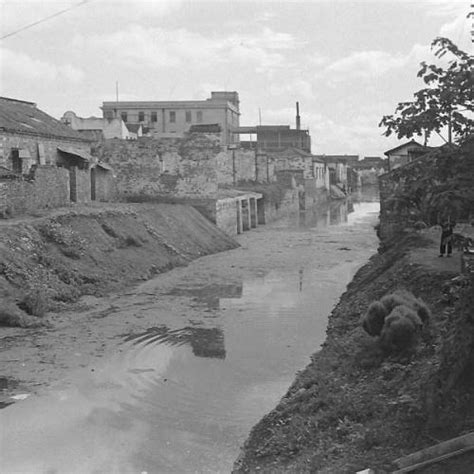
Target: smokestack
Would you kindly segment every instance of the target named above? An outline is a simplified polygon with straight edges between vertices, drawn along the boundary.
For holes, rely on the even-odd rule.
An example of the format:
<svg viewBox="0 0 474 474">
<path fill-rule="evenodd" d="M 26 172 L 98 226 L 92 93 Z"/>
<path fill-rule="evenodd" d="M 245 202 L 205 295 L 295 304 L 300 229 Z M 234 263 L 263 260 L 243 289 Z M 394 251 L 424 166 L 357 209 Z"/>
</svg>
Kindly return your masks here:
<svg viewBox="0 0 474 474">
<path fill-rule="evenodd" d="M 300 130 L 301 126 L 300 122 L 299 107 L 299 102 L 296 102 L 296 129 L 299 130 Z"/>
</svg>

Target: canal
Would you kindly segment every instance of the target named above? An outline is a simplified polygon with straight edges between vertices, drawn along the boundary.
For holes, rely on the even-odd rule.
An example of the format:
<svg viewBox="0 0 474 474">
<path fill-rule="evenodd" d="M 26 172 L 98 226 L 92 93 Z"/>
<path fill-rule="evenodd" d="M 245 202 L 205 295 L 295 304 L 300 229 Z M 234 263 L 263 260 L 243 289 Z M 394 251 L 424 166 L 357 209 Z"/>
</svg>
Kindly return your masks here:
<svg viewBox="0 0 474 474">
<path fill-rule="evenodd" d="M 328 315 L 356 271 L 376 251 L 377 241 L 373 227 L 377 221 L 379 204 L 358 195 L 353 201 L 332 203 L 324 209 L 292 215 L 238 236 L 241 248 L 203 258 L 159 276 L 125 292 L 104 298 L 88 298 L 74 325 L 66 322 L 59 324 L 56 334 L 54 359 L 37 378 L 50 381 L 32 394 L 25 393 L 22 400 L 0 411 L 0 473 L 229 473 L 252 426 L 277 404 L 295 377 L 324 340 Z M 37 345 L 45 344 L 39 335 Z"/>
</svg>

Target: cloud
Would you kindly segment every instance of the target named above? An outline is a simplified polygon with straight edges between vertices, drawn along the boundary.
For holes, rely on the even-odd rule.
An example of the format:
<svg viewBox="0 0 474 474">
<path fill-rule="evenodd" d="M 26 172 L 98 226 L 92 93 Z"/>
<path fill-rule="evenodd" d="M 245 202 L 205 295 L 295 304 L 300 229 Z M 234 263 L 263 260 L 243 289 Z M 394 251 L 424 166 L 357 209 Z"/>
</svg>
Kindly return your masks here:
<svg viewBox="0 0 474 474">
<path fill-rule="evenodd" d="M 437 17 L 456 16 L 460 14 L 467 15 L 469 8 L 468 2 L 459 0 L 425 0 L 424 2 L 416 3 L 415 6 L 422 10 L 422 12 L 428 16 Z"/>
<path fill-rule="evenodd" d="M 80 50 L 83 56 L 85 50 L 91 53 L 99 51 L 106 57 L 116 60 L 121 64 L 130 67 L 152 67 L 156 69 L 175 67 L 185 67 L 208 68 L 213 64 L 229 64 L 235 66 L 236 62 L 242 65 L 252 64 L 260 71 L 281 67 L 285 64 L 283 52 L 297 47 L 302 44 L 297 42 L 294 37 L 286 33 L 276 32 L 268 28 L 259 31 L 254 34 L 232 34 L 226 37 L 218 37 L 196 33 L 183 28 L 173 29 L 168 29 L 161 27 L 146 27 L 133 23 L 126 28 L 111 33 L 90 35 L 76 35 L 73 40 L 73 49 Z"/>
<path fill-rule="evenodd" d="M 471 18 L 467 18 L 466 15 L 461 14 L 451 21 L 442 25 L 440 29 L 440 36 L 449 38 L 458 46 L 462 49 L 468 50 L 471 45 L 471 35 L 470 37 L 471 24 L 474 20 Z"/>
<path fill-rule="evenodd" d="M 393 55 L 384 51 L 363 51 L 353 53 L 346 57 L 334 62 L 325 68 L 326 73 L 343 74 L 348 74 L 359 77 L 369 77 L 380 76 L 393 69 L 400 68 L 406 64 L 407 58 L 402 55 Z"/>
<path fill-rule="evenodd" d="M 2 82 L 6 82 L 6 78 L 12 78 L 19 79 L 26 84 L 30 81 L 55 81 L 77 83 L 84 79 L 84 74 L 82 70 L 70 64 L 56 65 L 48 62 L 33 58 L 23 53 L 15 52 L 5 48 L 0 48 L 0 63 L 2 67 Z"/>
<path fill-rule="evenodd" d="M 279 82 L 271 84 L 269 89 L 272 96 L 282 96 L 288 99 L 295 100 L 300 98 L 309 99 L 314 99 L 315 95 L 313 89 L 313 85 L 308 80 L 302 79 L 297 79 L 284 82 Z"/>
<path fill-rule="evenodd" d="M 408 54 L 396 53 L 391 53 L 386 51 L 376 50 L 361 51 L 355 52 L 328 65 L 323 71 L 323 75 L 333 75 L 334 79 L 340 81 L 346 79 L 361 78 L 372 79 L 375 77 L 380 77 L 394 70 L 402 70 L 403 68 L 414 69 L 423 60 L 434 59 L 429 46 L 415 44 Z M 321 76 L 321 72 L 317 76 Z"/>
<path fill-rule="evenodd" d="M 107 22 L 102 24 L 103 29 L 116 22 L 130 22 L 137 21 L 147 18 L 158 18 L 176 10 L 183 4 L 182 0 L 134 0 L 133 2 L 125 0 L 64 0 L 60 1 L 46 0 L 21 0 L 17 1 L 5 0 L 0 0 L 0 9 L 2 17 L 0 24 L 0 29 L 2 36 L 36 22 L 41 22 L 30 27 L 32 33 L 53 29 L 67 25 L 81 23 L 88 24 L 96 18 L 107 18 Z"/>
</svg>

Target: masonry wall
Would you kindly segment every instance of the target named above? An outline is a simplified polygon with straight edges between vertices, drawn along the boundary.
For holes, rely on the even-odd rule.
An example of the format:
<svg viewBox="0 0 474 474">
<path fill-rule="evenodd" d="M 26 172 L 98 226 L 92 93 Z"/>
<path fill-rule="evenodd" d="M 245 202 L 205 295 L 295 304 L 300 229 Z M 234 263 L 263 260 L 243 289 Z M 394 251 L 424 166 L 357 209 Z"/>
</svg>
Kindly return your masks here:
<svg viewBox="0 0 474 474">
<path fill-rule="evenodd" d="M 91 185 L 90 170 L 81 170 L 76 167 L 71 167 L 69 171 L 70 179 L 70 197 L 71 201 L 79 203 L 86 203 L 91 201 Z"/>
<path fill-rule="evenodd" d="M 98 201 L 107 202 L 116 200 L 117 194 L 117 189 L 114 177 L 112 171 L 104 169 L 100 167 L 96 167 L 90 172 L 95 174 L 95 200 Z M 91 184 L 92 187 L 92 181 Z"/>
<path fill-rule="evenodd" d="M 268 198 L 264 199 L 264 214 L 266 223 L 276 220 L 284 215 L 289 212 L 294 212 L 299 210 L 299 202 L 298 189 L 286 189 L 281 200 L 277 201 L 269 200 Z"/>
<path fill-rule="evenodd" d="M 304 178 L 313 178 L 313 164 L 311 155 L 302 155 L 296 152 L 292 149 L 278 152 L 267 152 L 268 156 L 273 160 L 275 171 L 288 170 L 302 170 Z"/>
<path fill-rule="evenodd" d="M 23 149 L 27 149 L 31 155 L 30 159 L 23 160 L 23 173 L 28 173 L 32 165 L 37 164 L 45 165 L 46 164 L 56 164 L 59 158 L 57 148 L 59 146 L 66 147 L 70 147 L 90 153 L 91 147 L 90 142 L 84 142 L 79 140 L 75 140 L 52 138 L 46 138 L 38 136 L 0 132 L 0 165 L 12 170 L 12 149 L 18 148 Z"/>
<path fill-rule="evenodd" d="M 225 150 L 218 154 L 217 159 L 217 174 L 219 185 L 238 185 L 238 183 L 244 181 L 271 182 L 275 180 L 273 161 L 265 154 L 259 153 L 254 150 L 242 149 L 229 150 Z"/>
<path fill-rule="evenodd" d="M 217 196 L 217 156 L 221 151 L 219 138 L 211 135 L 199 134 L 192 134 L 182 139 L 163 139 L 159 140 L 143 137 L 135 141 L 107 140 L 96 149 L 96 153 L 101 161 L 109 163 L 114 169 L 117 179 L 117 190 L 120 197 L 159 197 L 194 198 L 213 197 Z"/>
<path fill-rule="evenodd" d="M 216 218 L 215 222 L 217 226 L 229 235 L 237 235 L 237 208 L 238 202 L 232 198 L 227 199 L 221 199 L 216 202 Z"/>
<path fill-rule="evenodd" d="M 328 192 L 325 187 L 320 187 L 318 181 L 315 179 L 305 179 L 303 184 L 304 188 L 304 208 L 307 209 L 328 201 Z"/>
<path fill-rule="evenodd" d="M 41 209 L 61 207 L 69 204 L 70 200 L 69 174 L 68 170 L 51 166 L 39 166 L 34 172 L 33 179 L 26 180 L 22 178 L 11 180 L 0 180 L 0 217 L 5 218 L 33 212 Z"/>
</svg>

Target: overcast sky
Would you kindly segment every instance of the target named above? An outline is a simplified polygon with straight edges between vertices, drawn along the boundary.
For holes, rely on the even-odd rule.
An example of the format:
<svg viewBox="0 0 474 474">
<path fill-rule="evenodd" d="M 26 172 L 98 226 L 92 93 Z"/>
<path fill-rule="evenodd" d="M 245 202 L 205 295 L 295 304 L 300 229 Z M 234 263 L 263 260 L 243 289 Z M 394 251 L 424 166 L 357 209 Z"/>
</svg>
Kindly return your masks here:
<svg viewBox="0 0 474 474">
<path fill-rule="evenodd" d="M 36 102 L 41 109 L 59 119 L 66 110 L 72 110 L 81 116 L 101 116 L 102 101 L 115 100 L 115 83 L 119 82 L 119 100 L 186 100 L 207 98 L 212 90 L 236 90 L 240 96 L 242 126 L 258 124 L 260 107 L 263 124 L 295 124 L 295 101 L 299 101 L 302 126 L 311 130 L 313 153 L 377 155 L 399 143 L 396 139 L 382 137 L 378 124 L 383 114 L 392 114 L 398 101 L 410 100 L 414 91 L 424 85 L 416 76 L 420 61 L 437 62 L 428 45 L 437 36 L 447 36 L 465 51 L 471 51 L 470 34 L 472 20 L 467 19 L 471 1 L 441 0 L 313 1 L 152 0 L 0 0 L 1 37 L 68 8 L 66 12 L 0 40 L 0 95 Z"/>
</svg>

